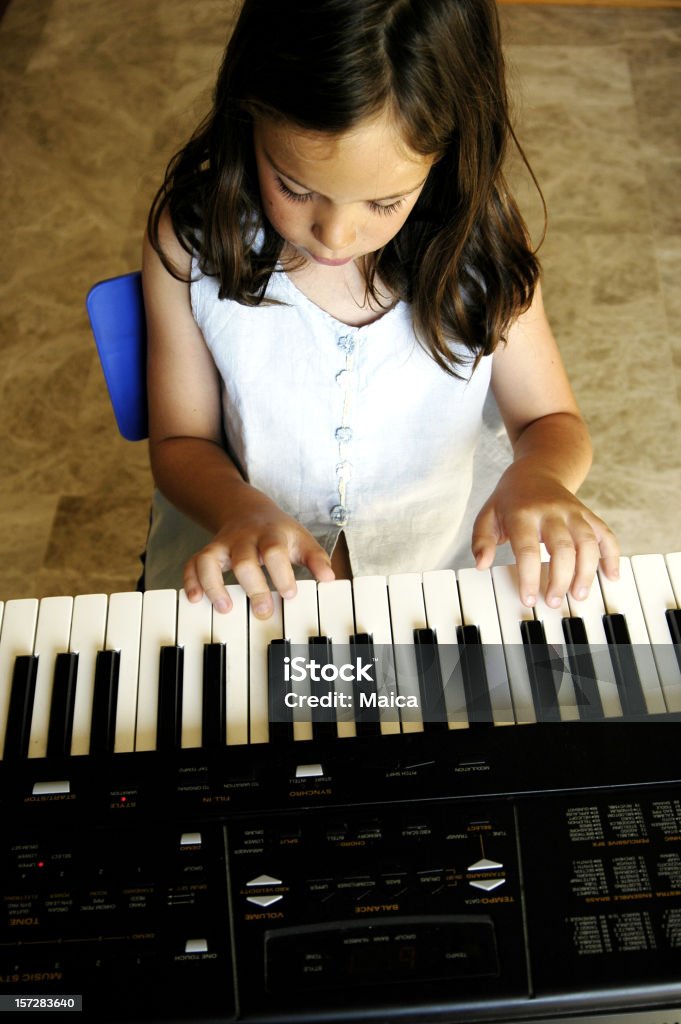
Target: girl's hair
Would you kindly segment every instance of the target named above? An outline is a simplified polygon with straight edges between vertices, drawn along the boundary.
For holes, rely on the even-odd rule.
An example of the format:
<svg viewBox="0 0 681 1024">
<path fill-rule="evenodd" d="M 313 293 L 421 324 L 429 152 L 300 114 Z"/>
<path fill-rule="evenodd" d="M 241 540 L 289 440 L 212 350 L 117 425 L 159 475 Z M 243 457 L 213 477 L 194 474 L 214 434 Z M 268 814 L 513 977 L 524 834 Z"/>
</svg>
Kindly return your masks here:
<svg viewBox="0 0 681 1024">
<path fill-rule="evenodd" d="M 182 150 L 171 160 L 149 216 L 149 237 L 169 272 L 181 277 L 161 249 L 158 224 L 166 206 L 182 247 L 197 254 L 200 270 L 219 278 L 220 296 L 255 306 L 261 302 L 284 243 L 262 212 L 252 137 L 253 119 L 268 117 L 304 130 L 334 135 L 347 132 L 365 119 L 388 109 L 406 144 L 416 153 L 438 157 L 408 221 L 393 240 L 363 260 L 367 295 L 376 299 L 375 274 L 397 295 L 411 302 L 416 330 L 427 350 L 442 368 L 455 374 L 464 360 L 452 354 L 451 340 L 462 341 L 476 359 L 493 351 L 515 317 L 529 306 L 539 274 L 539 264 L 530 246 L 527 230 L 501 171 L 508 139 L 516 140 L 510 123 L 496 0 L 266 0 L 246 0 L 222 61 L 211 111 Z"/>
</svg>

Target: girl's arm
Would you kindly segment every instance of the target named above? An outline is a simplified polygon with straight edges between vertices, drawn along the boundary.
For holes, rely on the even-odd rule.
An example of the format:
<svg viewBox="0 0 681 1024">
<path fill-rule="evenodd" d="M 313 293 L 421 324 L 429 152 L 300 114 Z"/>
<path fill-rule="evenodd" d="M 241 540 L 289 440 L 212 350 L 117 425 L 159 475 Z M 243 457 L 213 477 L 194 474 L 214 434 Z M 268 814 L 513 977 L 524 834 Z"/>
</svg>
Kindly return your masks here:
<svg viewBox="0 0 681 1024">
<path fill-rule="evenodd" d="M 488 568 L 493 562 L 496 545 L 509 540 L 518 566 L 520 597 L 527 606 L 535 604 L 540 582 L 540 542 L 544 543 L 551 558 L 546 601 L 557 608 L 568 589 L 577 600 L 586 597 L 600 560 L 608 577 L 617 578 L 619 547 L 610 529 L 574 496 L 591 465 L 591 446 L 588 432 L 579 411 L 543 307 L 539 286 L 531 306 L 510 329 L 507 344 L 499 346 L 493 358 L 492 386 L 514 450 L 514 460 L 477 517 L 473 532 L 472 547 L 478 569 Z"/>
<path fill-rule="evenodd" d="M 152 470 L 157 486 L 176 507 L 213 533 L 215 539 L 185 565 L 184 584 L 189 600 L 198 600 L 205 591 L 217 610 L 228 611 L 232 605 L 221 573 L 231 569 L 249 597 L 255 614 L 266 619 L 272 612 L 272 598 L 262 566 L 266 566 L 274 586 L 285 598 L 297 592 L 292 564 L 305 564 L 317 579 L 334 579 L 328 556 L 310 534 L 265 495 L 246 483 L 223 447 L 221 386 L 216 367 L 191 311 L 189 284 L 173 279 L 146 238 L 143 255 L 143 280 L 148 340 L 149 447 Z M 191 259 L 178 243 L 168 218 L 161 223 L 161 242 L 165 252 L 181 272 L 188 273 Z"/>
</svg>

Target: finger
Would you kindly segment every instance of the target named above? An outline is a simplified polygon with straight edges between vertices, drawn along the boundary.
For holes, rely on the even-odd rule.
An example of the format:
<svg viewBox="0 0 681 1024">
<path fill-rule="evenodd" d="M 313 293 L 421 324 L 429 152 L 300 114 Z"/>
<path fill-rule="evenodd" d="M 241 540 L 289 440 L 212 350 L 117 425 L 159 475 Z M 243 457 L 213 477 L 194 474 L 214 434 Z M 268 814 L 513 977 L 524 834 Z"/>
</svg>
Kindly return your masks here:
<svg viewBox="0 0 681 1024">
<path fill-rule="evenodd" d="M 526 527 L 521 529 L 509 530 L 509 538 L 517 566 L 519 591 L 521 601 L 528 607 L 532 607 L 536 604 L 537 596 L 539 592 L 541 571 L 541 558 L 538 535 L 535 530 Z"/>
<path fill-rule="evenodd" d="M 258 552 L 254 544 L 248 543 L 243 543 L 234 547 L 231 552 L 231 568 L 237 580 L 242 587 L 250 601 L 251 609 L 256 618 L 267 619 L 273 614 L 274 606 L 268 583 L 260 564 Z"/>
<path fill-rule="evenodd" d="M 619 578 L 620 547 L 616 537 L 608 527 L 597 517 L 591 515 L 586 518 L 594 531 L 599 546 L 601 558 L 601 568 L 609 579 L 615 580 Z"/>
<path fill-rule="evenodd" d="M 542 538 L 550 557 L 548 579 L 545 600 L 549 606 L 555 608 L 559 607 L 575 576 L 576 558 L 575 540 L 563 519 L 549 519 L 542 525 Z"/>
<path fill-rule="evenodd" d="M 326 552 L 319 546 L 315 544 L 314 548 L 308 554 L 304 554 L 301 561 L 306 567 L 317 581 L 323 582 L 336 580 L 335 574 L 332 568 L 330 559 Z"/>
<path fill-rule="evenodd" d="M 501 537 L 493 510 L 487 510 L 483 509 L 476 519 L 473 529 L 471 545 L 471 549 L 478 569 L 482 570 L 487 569 L 493 564 L 497 546 L 501 541 Z"/>
<path fill-rule="evenodd" d="M 296 594 L 297 590 L 295 577 L 287 547 L 280 543 L 274 543 L 269 546 L 266 542 L 259 545 L 260 552 L 264 563 L 268 571 L 275 590 L 285 599 L 293 598 Z"/>
<path fill-rule="evenodd" d="M 586 521 L 575 530 L 576 558 L 574 577 L 570 589 L 571 595 L 578 600 L 584 600 L 590 591 L 599 562 L 600 551 L 596 537 Z"/>
<path fill-rule="evenodd" d="M 200 599 L 205 593 L 218 613 L 225 613 L 232 609 L 232 601 L 225 587 L 222 574 L 225 557 L 225 553 L 219 554 L 214 549 L 208 548 L 200 552 L 186 564 L 183 577 L 184 588 L 190 601 L 194 602 Z"/>
</svg>

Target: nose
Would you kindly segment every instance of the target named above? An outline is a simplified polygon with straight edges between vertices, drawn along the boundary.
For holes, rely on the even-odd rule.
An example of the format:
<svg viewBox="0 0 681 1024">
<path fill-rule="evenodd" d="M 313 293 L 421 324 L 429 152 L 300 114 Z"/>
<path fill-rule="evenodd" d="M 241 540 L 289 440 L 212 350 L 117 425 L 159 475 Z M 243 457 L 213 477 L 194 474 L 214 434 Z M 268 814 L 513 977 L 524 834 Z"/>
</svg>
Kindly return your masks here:
<svg viewBox="0 0 681 1024">
<path fill-rule="evenodd" d="M 357 233 L 352 210 L 344 210 L 337 208 L 331 208 L 317 214 L 312 230 L 314 237 L 330 252 L 339 253 L 354 243 Z"/>
</svg>

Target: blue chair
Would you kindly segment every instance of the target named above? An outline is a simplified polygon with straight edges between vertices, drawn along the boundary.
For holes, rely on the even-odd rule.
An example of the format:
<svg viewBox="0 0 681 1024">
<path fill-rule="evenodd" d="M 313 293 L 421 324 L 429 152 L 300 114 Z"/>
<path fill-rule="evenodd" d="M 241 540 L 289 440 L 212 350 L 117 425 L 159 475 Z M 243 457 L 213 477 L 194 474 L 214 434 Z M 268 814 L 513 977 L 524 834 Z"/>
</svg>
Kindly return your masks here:
<svg viewBox="0 0 681 1024">
<path fill-rule="evenodd" d="M 141 280 L 141 273 L 138 271 L 99 282 L 92 287 L 87 296 L 86 306 L 119 432 L 128 441 L 139 441 L 148 437 L 146 378 L 146 327 Z"/>
</svg>

